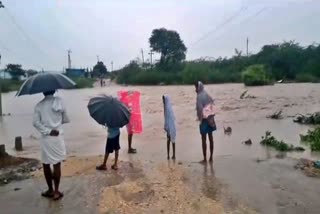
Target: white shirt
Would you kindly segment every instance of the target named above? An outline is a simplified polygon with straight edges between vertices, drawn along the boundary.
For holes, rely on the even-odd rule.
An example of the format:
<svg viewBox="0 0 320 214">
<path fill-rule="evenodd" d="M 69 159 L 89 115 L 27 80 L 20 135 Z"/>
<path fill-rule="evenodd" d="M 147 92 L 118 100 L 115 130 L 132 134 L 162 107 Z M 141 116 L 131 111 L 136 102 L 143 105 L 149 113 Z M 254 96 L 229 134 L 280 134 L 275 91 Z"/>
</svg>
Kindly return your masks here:
<svg viewBox="0 0 320 214">
<path fill-rule="evenodd" d="M 61 98 L 49 95 L 37 104 L 35 108 L 33 122 L 34 127 L 40 132 L 42 136 L 41 141 L 41 148 L 42 153 L 41 155 L 43 164 L 55 164 L 60 162 L 65 159 L 66 154 L 66 150 L 64 142 L 62 124 L 70 122 L 70 121 L 67 115 L 66 110 Z M 50 136 L 50 132 L 54 129 L 59 131 L 59 136 Z"/>
</svg>

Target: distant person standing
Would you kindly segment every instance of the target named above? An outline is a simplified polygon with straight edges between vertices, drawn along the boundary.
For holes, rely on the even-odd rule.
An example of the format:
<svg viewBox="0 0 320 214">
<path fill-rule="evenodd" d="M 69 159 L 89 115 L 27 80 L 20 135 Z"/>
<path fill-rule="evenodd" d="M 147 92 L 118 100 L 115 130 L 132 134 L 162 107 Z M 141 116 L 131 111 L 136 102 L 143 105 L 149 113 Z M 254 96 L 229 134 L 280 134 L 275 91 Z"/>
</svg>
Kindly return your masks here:
<svg viewBox="0 0 320 214">
<path fill-rule="evenodd" d="M 167 158 L 169 161 L 170 157 L 170 142 L 172 143 L 172 147 L 173 151 L 172 159 L 175 160 L 176 156 L 175 155 L 175 149 L 176 135 L 175 118 L 171 103 L 169 96 L 165 96 L 165 95 L 161 98 L 163 99 L 164 111 L 164 118 L 165 122 L 164 125 L 164 129 L 167 135 Z"/>
<path fill-rule="evenodd" d="M 209 161 L 212 162 L 213 160 L 213 151 L 214 147 L 213 136 L 213 132 L 217 129 L 211 125 L 211 120 L 213 115 L 210 116 L 210 120 L 204 117 L 204 108 L 210 104 L 213 104 L 213 100 L 211 96 L 204 90 L 204 86 L 202 82 L 198 81 L 199 82 L 195 83 L 195 87 L 197 95 L 196 104 L 197 118 L 200 122 L 200 126 L 199 126 L 202 142 L 203 159 L 200 163 L 206 163 L 207 161 L 207 143 L 206 145 L 207 136 L 207 134 L 210 142 L 210 156 Z"/>
<path fill-rule="evenodd" d="M 62 125 L 70 122 L 66 112 L 66 109 L 63 103 L 61 98 L 53 96 L 56 91 L 51 91 L 49 92 L 44 92 L 44 99 L 37 104 L 35 108 L 33 122 L 34 127 L 40 132 L 42 136 L 40 141 L 41 149 L 41 160 L 43 164 L 43 169 L 45 178 L 49 189 L 41 194 L 44 197 L 52 198 L 54 200 L 58 200 L 63 197 L 63 193 L 59 191 L 59 187 L 61 176 L 61 162 L 65 160 L 66 154 L 66 149 L 64 141 Z M 50 166 L 50 165 L 53 165 L 53 173 Z M 54 182 L 54 187 L 53 189 L 52 179 Z"/>
</svg>

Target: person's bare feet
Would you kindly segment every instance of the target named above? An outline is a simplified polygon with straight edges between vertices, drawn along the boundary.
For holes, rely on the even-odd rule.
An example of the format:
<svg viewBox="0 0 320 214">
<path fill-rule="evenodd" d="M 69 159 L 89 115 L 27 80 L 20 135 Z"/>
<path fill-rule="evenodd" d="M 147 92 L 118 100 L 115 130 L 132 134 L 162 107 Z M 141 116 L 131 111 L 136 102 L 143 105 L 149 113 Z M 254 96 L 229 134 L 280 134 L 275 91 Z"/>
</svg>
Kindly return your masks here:
<svg viewBox="0 0 320 214">
<path fill-rule="evenodd" d="M 110 167 L 114 170 L 118 170 L 118 166 L 114 164 L 115 165 L 113 165 Z"/>
<path fill-rule="evenodd" d="M 137 152 L 137 150 L 133 148 L 129 148 L 128 150 L 128 154 L 136 154 Z"/>
<path fill-rule="evenodd" d="M 99 170 L 103 171 L 107 170 L 107 169 L 106 165 L 102 164 L 98 166 L 97 165 L 96 170 Z"/>
<path fill-rule="evenodd" d="M 210 156 L 209 162 L 212 163 L 213 162 L 213 158 L 211 157 Z"/>
<path fill-rule="evenodd" d="M 176 159 L 175 156 L 172 156 L 172 160 L 175 160 Z"/>
<path fill-rule="evenodd" d="M 56 193 L 55 191 L 52 199 L 55 201 L 59 200 L 64 196 L 63 193 L 62 193 L 58 191 Z"/>
<path fill-rule="evenodd" d="M 207 160 L 205 159 L 199 162 L 201 164 L 207 164 Z"/>
<path fill-rule="evenodd" d="M 171 157 L 167 156 L 167 160 L 170 160 L 170 158 Z"/>
<path fill-rule="evenodd" d="M 47 198 L 51 198 L 54 197 L 54 191 L 52 190 L 48 190 L 46 191 L 41 193 L 42 196 Z"/>
</svg>

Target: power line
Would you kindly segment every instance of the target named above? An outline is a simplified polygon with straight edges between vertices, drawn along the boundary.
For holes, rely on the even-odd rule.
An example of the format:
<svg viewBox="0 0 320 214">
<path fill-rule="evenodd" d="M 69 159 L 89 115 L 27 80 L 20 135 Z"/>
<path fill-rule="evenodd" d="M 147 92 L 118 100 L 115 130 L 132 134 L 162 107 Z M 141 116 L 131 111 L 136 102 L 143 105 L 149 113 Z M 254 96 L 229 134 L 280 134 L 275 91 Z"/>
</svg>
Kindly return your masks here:
<svg viewBox="0 0 320 214">
<path fill-rule="evenodd" d="M 6 7 L 4 8 L 8 16 L 11 20 L 14 25 L 15 25 L 19 32 L 23 35 L 25 39 L 29 41 L 29 42 L 33 47 L 41 52 L 41 54 L 45 55 L 47 58 L 48 56 L 36 43 L 32 38 L 28 36 L 28 35 L 24 30 L 18 23 L 15 18 L 11 13 L 7 7 Z"/>
<path fill-rule="evenodd" d="M 213 29 L 206 33 L 197 40 L 190 45 L 191 48 L 197 44 L 198 43 L 205 39 L 210 35 L 216 32 L 226 25 L 231 22 L 240 15 L 242 15 L 240 14 L 248 9 L 248 7 L 246 6 L 244 6 L 242 7 L 231 16 L 223 22 L 217 26 Z"/>
<path fill-rule="evenodd" d="M 241 24 L 245 23 L 256 17 L 268 9 L 268 7 L 265 7 L 261 9 L 251 16 L 248 17 L 248 18 L 241 22 L 239 23 Z M 215 40 L 219 39 L 221 36 L 224 36 L 222 35 L 215 37 Z"/>
<path fill-rule="evenodd" d="M 12 52 L 3 44 L 0 40 L 0 47 L 5 50 L 9 52 Z M 0 3 L 1 5 L 1 1 Z"/>
</svg>

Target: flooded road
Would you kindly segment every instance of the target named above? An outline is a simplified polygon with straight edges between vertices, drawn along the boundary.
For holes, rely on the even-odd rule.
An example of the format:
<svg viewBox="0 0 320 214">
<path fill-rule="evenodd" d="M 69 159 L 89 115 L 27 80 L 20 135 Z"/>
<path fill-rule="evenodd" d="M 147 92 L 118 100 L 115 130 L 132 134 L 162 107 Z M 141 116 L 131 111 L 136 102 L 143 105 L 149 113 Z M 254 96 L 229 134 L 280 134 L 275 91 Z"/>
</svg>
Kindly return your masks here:
<svg viewBox="0 0 320 214">
<path fill-rule="evenodd" d="M 320 102 L 320 85 L 314 84 L 287 84 L 263 87 L 249 88 L 248 94 L 258 97 L 254 99 L 239 99 L 241 94 L 246 88 L 239 84 L 227 84 L 225 85 L 214 85 L 206 86 L 207 91 L 215 98 L 219 111 L 216 118 L 218 130 L 215 134 L 216 147 L 215 155 L 238 155 L 246 157 L 259 154 L 265 151 L 257 142 L 264 133 L 269 130 L 277 137 L 288 143 L 299 144 L 299 134 L 306 131 L 309 127 L 294 124 L 291 117 L 298 113 L 309 113 L 319 110 Z M 193 154 L 199 156 L 198 152 L 199 134 L 195 111 L 195 95 L 193 86 L 163 86 L 159 87 L 129 87 L 124 89 L 136 89 L 142 92 L 141 103 L 143 116 L 144 134 L 136 136 L 135 144 L 139 147 L 149 146 L 156 147 L 161 144 L 165 137 L 163 130 L 163 110 L 161 96 L 166 93 L 171 97 L 177 120 L 177 146 L 187 144 Z M 92 97 L 103 93 L 107 94 L 116 95 L 118 90 L 123 89 L 119 86 L 110 86 L 112 87 L 64 91 L 59 91 L 58 95 L 64 99 L 72 122 L 65 126 L 65 137 L 68 148 L 69 154 L 93 155 L 101 153 L 101 146 L 105 141 L 107 131 L 90 118 L 87 108 L 88 100 Z M 3 112 L 12 114 L 2 118 L 0 124 L 0 141 L 5 143 L 10 152 L 14 152 L 12 149 L 15 136 L 22 136 L 26 150 L 22 155 L 37 155 L 38 150 L 38 134 L 32 125 L 32 117 L 34 106 L 42 99 L 42 95 L 15 97 L 15 93 L 3 94 Z M 266 119 L 266 115 L 270 114 L 279 109 L 283 109 L 283 113 L 286 119 L 275 121 Z M 223 126 L 230 126 L 234 129 L 232 136 L 224 136 L 223 131 Z M 254 146 L 247 148 L 240 143 L 249 138 L 254 139 Z M 123 149 L 126 144 L 125 128 L 123 129 L 122 140 Z M 162 154 L 156 148 L 150 153 Z M 310 152 L 306 151 L 303 156 L 310 156 Z M 179 156 L 184 155 L 177 151 Z"/>
<path fill-rule="evenodd" d="M 320 84 L 282 84 L 271 86 L 247 88 L 240 84 L 206 85 L 206 89 L 215 99 L 219 112 L 216 118 L 218 130 L 214 135 L 215 144 L 213 174 L 230 188 L 231 193 L 253 208 L 259 213 L 311 213 L 320 208 L 315 201 L 320 194 L 316 187 L 320 184 L 318 180 L 305 177 L 301 172 L 293 170 L 294 158 L 304 157 L 314 159 L 320 159 L 320 155 L 316 153 L 311 153 L 307 147 L 304 153 L 287 153 L 284 159 L 278 159 L 278 153 L 260 146 L 259 141 L 266 131 L 271 131 L 276 138 L 295 145 L 299 145 L 299 134 L 306 132 L 310 127 L 293 123 L 291 118 L 298 113 L 311 113 L 319 110 L 320 104 Z M 201 144 L 195 110 L 195 99 L 196 95 L 192 86 L 122 87 L 116 85 L 111 87 L 64 91 L 59 91 L 58 95 L 63 98 L 66 104 L 72 123 L 65 126 L 65 139 L 69 155 L 75 155 L 79 156 L 103 154 L 106 135 L 106 130 L 94 122 L 90 117 L 86 107 L 90 97 L 103 93 L 107 94 L 116 95 L 118 90 L 125 89 L 141 90 L 141 101 L 144 130 L 143 134 L 134 136 L 134 145 L 138 150 L 138 154 L 134 156 L 127 156 L 126 130 L 122 129 L 121 142 L 121 159 L 145 163 L 146 167 L 152 167 L 152 164 L 164 162 L 166 158 L 166 138 L 163 128 L 162 94 L 166 94 L 171 97 L 177 124 L 177 159 L 184 165 L 190 166 L 185 174 L 191 177 L 190 182 L 195 189 L 202 187 L 199 191 L 207 191 L 208 195 L 215 193 L 206 190 L 211 188 L 208 181 L 203 180 L 202 185 L 195 184 L 204 177 L 203 167 L 197 163 L 202 157 Z M 8 151 L 12 154 L 29 157 L 39 157 L 39 135 L 32 126 L 33 107 L 42 99 L 42 95 L 28 96 L 16 98 L 13 93 L 3 94 L 3 111 L 12 115 L 1 118 L 0 127 L 0 142 L 5 143 Z M 22 136 L 25 151 L 18 153 L 12 150 L 15 136 Z M 265 117 L 279 109 L 283 110 L 284 120 L 270 120 Z M 240 95 L 246 89 L 250 95 L 257 97 L 254 99 L 240 99 Z M 223 126 L 231 126 L 233 131 L 231 136 L 224 135 Z M 253 142 L 253 146 L 245 146 L 242 142 L 250 138 Z"/>
</svg>

